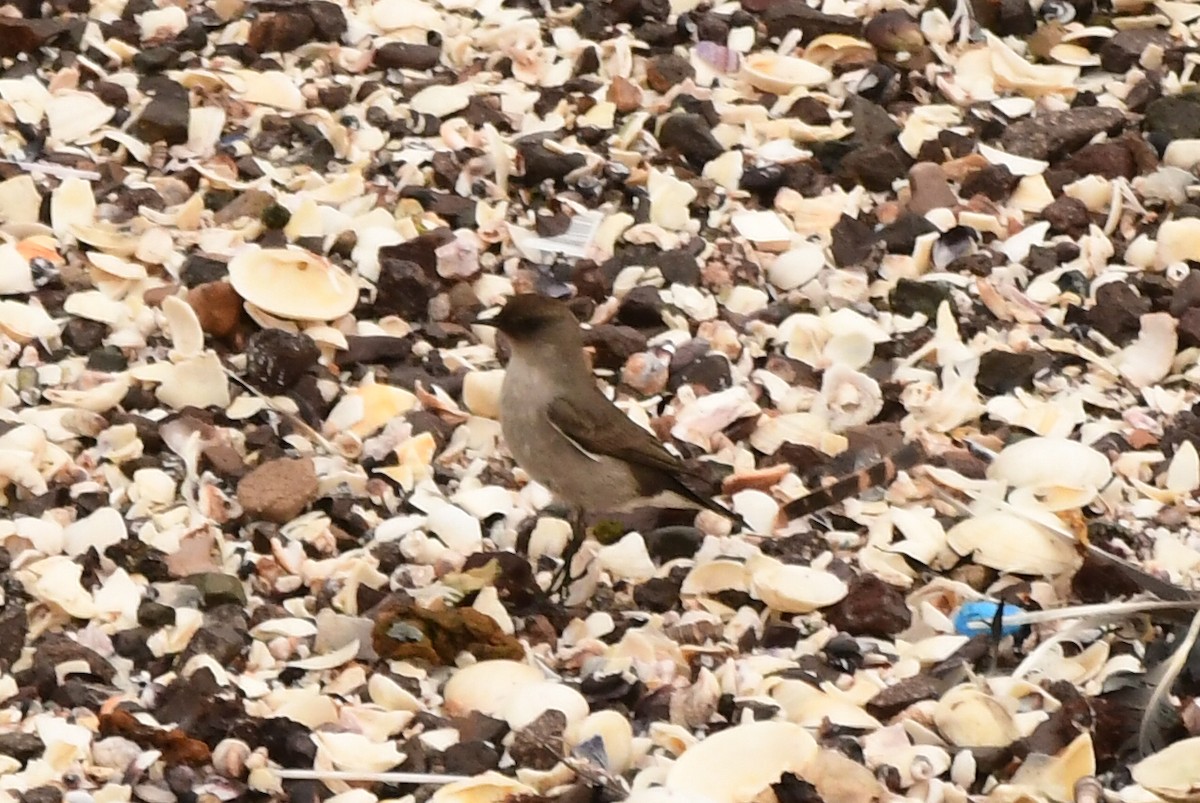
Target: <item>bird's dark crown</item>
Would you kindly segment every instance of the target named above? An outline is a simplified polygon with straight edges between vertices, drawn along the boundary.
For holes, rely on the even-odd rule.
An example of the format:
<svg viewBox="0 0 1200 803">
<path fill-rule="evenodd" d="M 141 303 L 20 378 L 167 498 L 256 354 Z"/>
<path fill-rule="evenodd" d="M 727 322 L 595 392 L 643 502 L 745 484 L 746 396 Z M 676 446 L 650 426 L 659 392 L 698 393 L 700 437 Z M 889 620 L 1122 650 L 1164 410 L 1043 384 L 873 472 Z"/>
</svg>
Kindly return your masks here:
<svg viewBox="0 0 1200 803">
<path fill-rule="evenodd" d="M 555 299 L 532 293 L 513 295 L 498 314 L 488 321 L 507 336 L 518 339 L 533 336 L 555 325 L 561 325 L 564 321 L 577 326 L 577 321 L 567 305 Z"/>
</svg>

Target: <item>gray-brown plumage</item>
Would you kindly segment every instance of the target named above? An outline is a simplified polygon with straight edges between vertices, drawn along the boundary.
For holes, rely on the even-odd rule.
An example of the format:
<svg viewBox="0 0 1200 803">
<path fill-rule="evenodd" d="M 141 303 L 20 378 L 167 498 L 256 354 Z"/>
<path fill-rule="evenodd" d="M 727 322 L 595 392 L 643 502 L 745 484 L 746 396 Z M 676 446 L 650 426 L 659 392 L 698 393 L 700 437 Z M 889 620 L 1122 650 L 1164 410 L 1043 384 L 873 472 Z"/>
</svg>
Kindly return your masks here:
<svg viewBox="0 0 1200 803">
<path fill-rule="evenodd" d="M 683 484 L 679 476 L 695 473 L 648 431 L 634 423 L 600 391 L 586 361 L 579 323 L 565 303 L 535 294 L 514 295 L 494 318 L 479 321 L 496 327 L 509 340 L 511 355 L 501 393 L 500 416 L 504 437 L 518 465 L 562 501 L 581 511 L 619 512 L 641 507 L 708 509 L 739 522 L 738 517 L 723 506 Z"/>
</svg>

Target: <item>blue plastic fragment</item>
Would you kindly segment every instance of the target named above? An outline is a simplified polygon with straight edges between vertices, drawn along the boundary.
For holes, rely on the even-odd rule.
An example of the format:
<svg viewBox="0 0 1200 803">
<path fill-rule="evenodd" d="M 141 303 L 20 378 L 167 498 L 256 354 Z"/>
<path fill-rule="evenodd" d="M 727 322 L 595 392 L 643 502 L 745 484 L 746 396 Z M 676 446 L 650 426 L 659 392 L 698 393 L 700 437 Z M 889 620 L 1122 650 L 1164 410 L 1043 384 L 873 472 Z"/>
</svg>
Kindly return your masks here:
<svg viewBox="0 0 1200 803">
<path fill-rule="evenodd" d="M 954 618 L 955 631 L 961 635 L 972 636 L 990 632 L 1000 603 L 985 601 L 975 601 L 966 603 L 959 609 Z M 1013 635 L 1020 630 L 1021 624 L 1005 624 L 1002 620 L 1001 627 L 1001 633 L 1005 635 Z M 1025 613 L 1022 609 L 1016 606 L 1005 604 L 1003 608 L 1003 616 L 1007 617 Z"/>
</svg>

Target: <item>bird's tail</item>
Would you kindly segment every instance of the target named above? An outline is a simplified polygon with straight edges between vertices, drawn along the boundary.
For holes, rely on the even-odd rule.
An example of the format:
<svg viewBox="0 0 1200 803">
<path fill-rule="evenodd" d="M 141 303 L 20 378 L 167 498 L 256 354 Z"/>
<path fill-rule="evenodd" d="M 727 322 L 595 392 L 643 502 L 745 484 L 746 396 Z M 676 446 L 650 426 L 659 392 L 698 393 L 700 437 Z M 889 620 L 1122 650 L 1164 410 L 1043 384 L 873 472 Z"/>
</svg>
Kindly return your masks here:
<svg viewBox="0 0 1200 803">
<path fill-rule="evenodd" d="M 673 490 L 681 496 L 693 502 L 700 507 L 716 513 L 732 521 L 738 530 L 745 529 L 746 525 L 742 517 L 728 508 L 716 501 L 710 496 L 698 493 L 676 478 L 672 478 L 674 486 Z"/>
</svg>

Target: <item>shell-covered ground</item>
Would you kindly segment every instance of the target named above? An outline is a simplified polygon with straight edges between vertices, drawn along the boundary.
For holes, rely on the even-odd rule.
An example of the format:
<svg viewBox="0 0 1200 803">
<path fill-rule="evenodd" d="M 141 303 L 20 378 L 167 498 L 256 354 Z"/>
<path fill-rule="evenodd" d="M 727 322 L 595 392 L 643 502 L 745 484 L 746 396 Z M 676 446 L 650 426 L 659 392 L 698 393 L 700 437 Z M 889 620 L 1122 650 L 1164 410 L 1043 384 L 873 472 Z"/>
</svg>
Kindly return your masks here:
<svg viewBox="0 0 1200 803">
<path fill-rule="evenodd" d="M 0 800 L 41 801 L 632 801 L 636 803 L 1182 800 L 1200 791 L 1200 666 L 1191 589 L 1199 576 L 1200 288 L 1200 4 L 1178 0 L 745 0 L 712 6 L 669 0 L 313 0 L 8 0 L 0 23 Z M 565 601 L 545 593 L 570 534 L 564 512 L 512 465 L 495 420 L 505 347 L 473 320 L 524 290 L 567 298 L 582 321 L 598 379 L 624 410 L 675 448 L 748 523 L 740 533 L 712 514 L 596 515 Z M 790 518 L 787 503 L 908 443 L 927 455 L 887 483 L 810 517 Z"/>
</svg>

